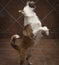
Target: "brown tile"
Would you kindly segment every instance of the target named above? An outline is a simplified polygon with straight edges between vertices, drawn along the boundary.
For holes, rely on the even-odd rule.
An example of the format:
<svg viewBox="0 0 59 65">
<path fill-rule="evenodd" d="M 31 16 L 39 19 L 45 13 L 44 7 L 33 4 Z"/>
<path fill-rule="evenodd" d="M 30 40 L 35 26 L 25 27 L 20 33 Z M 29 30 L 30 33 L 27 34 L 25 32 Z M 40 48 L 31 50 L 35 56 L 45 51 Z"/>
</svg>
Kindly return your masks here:
<svg viewBox="0 0 59 65">
<path fill-rule="evenodd" d="M 6 8 L 8 11 L 9 13 L 10 11 L 10 15 L 11 15 L 16 19 L 22 15 L 17 11 L 20 10 L 24 7 L 22 6 L 24 6 L 22 2 L 19 0 L 16 1 L 17 0 L 15 0 L 11 2 L 10 2 Z"/>
<path fill-rule="evenodd" d="M 36 7 L 36 12 L 40 19 L 42 20 L 50 11 L 52 9 L 45 0 L 43 1 L 44 0 L 40 0 L 36 3 L 37 9 Z"/>
<path fill-rule="evenodd" d="M 21 27 L 21 23 L 20 25 L 17 23 L 15 23 L 9 27 L 7 31 L 8 32 L 12 32 L 14 34 L 20 33 L 22 29 Z"/>
<path fill-rule="evenodd" d="M 0 6 L 0 12 L 1 14 L 1 12 L 3 8 L 4 7 Z M 1 16 L 2 15 L 0 15 L 0 16 Z"/>
<path fill-rule="evenodd" d="M 0 0 L 0 5 L 1 3 L 4 7 L 10 0 Z"/>
<path fill-rule="evenodd" d="M 14 21 L 9 15 L 6 11 L 3 10 L 1 13 L 0 22 L 0 31 L 3 32 L 1 31 L 6 31 L 6 30 L 10 25 L 14 23 Z"/>
<path fill-rule="evenodd" d="M 55 8 L 58 15 L 59 13 L 59 4 L 58 2 L 55 6 Z"/>
<path fill-rule="evenodd" d="M 59 1 L 59 0 L 45 0 L 53 6 L 55 6 Z"/>
</svg>

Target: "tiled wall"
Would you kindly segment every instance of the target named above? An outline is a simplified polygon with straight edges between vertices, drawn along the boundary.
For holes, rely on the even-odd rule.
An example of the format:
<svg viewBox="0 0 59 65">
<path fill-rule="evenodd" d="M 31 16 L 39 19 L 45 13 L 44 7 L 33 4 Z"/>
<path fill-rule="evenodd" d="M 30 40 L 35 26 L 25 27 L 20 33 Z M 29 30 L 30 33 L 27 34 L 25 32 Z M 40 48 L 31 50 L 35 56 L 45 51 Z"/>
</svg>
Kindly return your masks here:
<svg viewBox="0 0 59 65">
<path fill-rule="evenodd" d="M 24 16 L 22 14 L 18 13 L 19 8 L 20 9 L 24 9 L 23 8 L 25 5 L 27 1 L 28 0 L 0 0 L 0 38 L 7 37 L 9 37 L 13 34 L 17 33 L 21 34 L 21 32 L 23 28 L 23 18 Z M 41 21 L 43 25 L 47 25 L 50 30 L 50 34 L 48 38 L 59 38 L 58 34 L 59 36 L 59 28 L 58 30 L 59 24 L 59 0 L 34 0 L 36 3 L 37 9 L 36 7 L 36 12 Z"/>
</svg>

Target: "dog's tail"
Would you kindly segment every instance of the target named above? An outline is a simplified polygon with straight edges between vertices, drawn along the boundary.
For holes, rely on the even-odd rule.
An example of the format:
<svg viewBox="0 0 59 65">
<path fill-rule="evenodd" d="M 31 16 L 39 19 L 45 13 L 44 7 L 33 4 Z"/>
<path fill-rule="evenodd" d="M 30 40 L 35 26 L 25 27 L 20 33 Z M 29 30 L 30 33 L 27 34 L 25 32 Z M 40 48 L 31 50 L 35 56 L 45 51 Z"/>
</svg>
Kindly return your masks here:
<svg viewBox="0 0 59 65">
<path fill-rule="evenodd" d="M 12 35 L 11 38 L 10 42 L 12 47 L 17 50 L 18 50 L 18 46 L 15 44 L 16 40 L 16 39 L 20 38 L 20 36 L 16 34 L 14 35 Z"/>
</svg>

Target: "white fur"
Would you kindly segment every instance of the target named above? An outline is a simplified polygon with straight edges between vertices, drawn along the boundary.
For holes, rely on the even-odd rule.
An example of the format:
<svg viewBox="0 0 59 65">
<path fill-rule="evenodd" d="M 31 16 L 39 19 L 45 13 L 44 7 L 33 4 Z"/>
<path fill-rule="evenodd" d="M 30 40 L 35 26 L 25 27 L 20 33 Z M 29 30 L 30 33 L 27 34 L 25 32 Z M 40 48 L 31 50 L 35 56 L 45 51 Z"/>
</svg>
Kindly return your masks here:
<svg viewBox="0 0 59 65">
<path fill-rule="evenodd" d="M 12 37 L 19 38 L 20 36 L 16 34 Z"/>
</svg>

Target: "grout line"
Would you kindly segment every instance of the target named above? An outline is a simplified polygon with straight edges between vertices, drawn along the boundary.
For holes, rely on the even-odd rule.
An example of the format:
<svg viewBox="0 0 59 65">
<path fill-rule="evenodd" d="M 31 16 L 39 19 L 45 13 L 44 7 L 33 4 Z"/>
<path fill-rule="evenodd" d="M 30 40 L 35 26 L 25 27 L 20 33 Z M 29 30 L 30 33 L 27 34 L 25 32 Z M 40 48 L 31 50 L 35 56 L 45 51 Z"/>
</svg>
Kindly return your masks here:
<svg viewBox="0 0 59 65">
<path fill-rule="evenodd" d="M 49 5 L 57 12 L 56 8 L 47 0 L 46 0 Z"/>
<path fill-rule="evenodd" d="M 8 1 L 8 2 L 5 6 L 1 6 L 3 7 L 0 11 L 0 13 L 6 8 L 4 7 L 8 7 L 6 6 L 13 0 Z M 1 2 L 0 4 L 1 5 Z"/>
<path fill-rule="evenodd" d="M 53 9 L 50 11 L 49 12 L 41 21 L 43 21 L 45 19 L 52 13 Z"/>
</svg>

